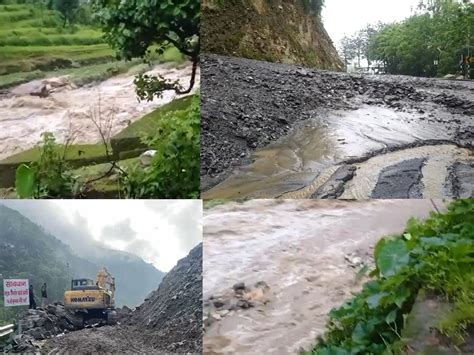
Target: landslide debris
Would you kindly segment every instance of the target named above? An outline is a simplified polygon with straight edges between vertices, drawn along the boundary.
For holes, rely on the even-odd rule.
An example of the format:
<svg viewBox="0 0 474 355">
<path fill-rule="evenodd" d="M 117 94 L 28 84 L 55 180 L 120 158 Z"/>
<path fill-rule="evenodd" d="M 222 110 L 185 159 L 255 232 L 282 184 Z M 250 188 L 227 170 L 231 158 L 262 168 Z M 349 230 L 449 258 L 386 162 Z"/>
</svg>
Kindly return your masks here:
<svg viewBox="0 0 474 355">
<path fill-rule="evenodd" d="M 125 306 L 116 310 L 119 324 L 112 326 L 105 325 L 101 322 L 93 322 L 79 331 L 70 315 L 59 303 L 45 309 L 29 310 L 19 318 L 27 325 L 22 335 L 16 337 L 14 351 L 27 352 L 39 351 L 50 354 L 93 354 L 116 353 L 124 354 L 185 353 L 202 353 L 202 243 L 196 247 L 184 258 L 164 277 L 157 290 L 152 292 L 143 303 L 134 310 Z"/>
<path fill-rule="evenodd" d="M 439 124 L 443 132 L 452 132 L 452 143 L 464 147 L 473 148 L 471 123 L 474 112 L 474 82 L 456 82 L 438 79 L 413 78 L 401 76 L 374 76 L 340 73 L 316 70 L 296 66 L 214 55 L 204 55 L 202 59 L 202 73 L 206 80 L 202 82 L 201 109 L 202 146 L 201 153 L 201 187 L 204 192 L 226 179 L 235 168 L 251 163 L 252 152 L 267 145 L 285 135 L 300 122 L 315 117 L 324 117 L 331 110 L 353 110 L 365 105 L 384 107 L 397 111 L 414 113 L 414 118 Z M 402 147 L 387 147 L 387 152 Z"/>
<path fill-rule="evenodd" d="M 83 327 L 78 324 L 73 313 L 66 310 L 63 305 L 59 303 L 55 303 L 44 308 L 30 309 L 20 314 L 17 319 L 18 326 L 21 327 L 22 333 L 14 336 L 13 341 L 13 352 L 25 352 L 34 351 L 39 348 L 39 341 L 46 339 L 59 334 L 63 334 L 72 331 L 81 329 Z"/>
<path fill-rule="evenodd" d="M 177 264 L 162 280 L 157 290 L 152 292 L 143 303 L 132 312 L 127 308 L 123 307 L 118 313 L 121 324 L 113 327 L 107 326 L 99 328 L 87 329 L 67 334 L 66 336 L 49 340 L 47 345 L 50 350 L 57 349 L 90 353 L 157 353 L 162 352 L 185 353 L 202 353 L 202 243 L 193 249 L 186 257 L 180 260 Z"/>
<path fill-rule="evenodd" d="M 130 319 L 127 323 L 146 328 L 154 331 L 153 345 L 167 351 L 191 352 L 202 352 L 202 243 L 191 251 L 187 257 L 180 260 L 177 264 L 163 279 L 158 289 L 148 296 L 148 299 L 133 312 Z"/>
</svg>

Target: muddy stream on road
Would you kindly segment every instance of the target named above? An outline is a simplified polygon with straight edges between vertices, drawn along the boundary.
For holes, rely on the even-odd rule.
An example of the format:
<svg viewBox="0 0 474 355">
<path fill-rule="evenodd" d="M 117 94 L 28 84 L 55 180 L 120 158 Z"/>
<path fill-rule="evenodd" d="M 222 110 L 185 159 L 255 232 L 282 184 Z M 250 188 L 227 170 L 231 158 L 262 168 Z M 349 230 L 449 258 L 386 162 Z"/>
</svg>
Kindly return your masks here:
<svg viewBox="0 0 474 355">
<path fill-rule="evenodd" d="M 434 209 L 430 200 L 376 200 L 356 202 L 303 200 L 252 200 L 241 204 L 229 203 L 204 211 L 204 278 L 203 285 L 204 299 L 220 294 L 237 283 L 253 284 L 259 281 L 265 281 L 270 287 L 270 302 L 263 306 L 239 311 L 216 322 L 206 329 L 204 340 L 205 354 L 241 353 L 273 353 L 278 354 L 295 353 L 301 348 L 308 349 L 314 342 L 317 336 L 323 334 L 328 312 L 334 307 L 339 306 L 361 287 L 361 281 L 356 281 L 356 271 L 346 259 L 347 254 L 356 255 L 366 262 L 371 258 L 373 245 L 383 236 L 401 232 L 410 216 L 425 217 Z M 440 201 L 435 201 L 438 208 L 444 207 Z"/>
<path fill-rule="evenodd" d="M 144 101 L 138 102 L 135 91 L 134 79 L 136 75 L 127 73 L 119 75 L 98 83 L 97 82 L 80 87 L 76 87 L 65 77 L 36 80 L 11 89 L 7 94 L 0 98 L 0 159 L 31 148 L 41 140 L 41 133 L 48 131 L 54 133 L 59 142 L 63 142 L 72 132 L 76 132 L 75 143 L 95 143 L 100 141 L 100 134 L 91 119 L 91 110 L 97 114 L 100 108 L 103 119 L 113 114 L 113 122 L 112 135 L 117 134 L 133 122 L 160 106 L 173 100 L 177 95 L 170 91 L 165 92 L 162 98 L 150 102 Z M 184 87 L 188 85 L 191 74 L 191 67 L 173 68 L 168 64 L 162 64 L 154 67 L 148 74 L 159 74 L 170 80 L 179 80 Z M 44 83 L 59 87 L 54 88 L 49 96 L 44 99 L 30 94 Z M 198 81 L 195 87 L 200 86 Z M 198 74 L 196 80 L 200 80 Z"/>
<path fill-rule="evenodd" d="M 253 154 L 253 163 L 236 169 L 229 178 L 203 194 L 204 199 L 227 198 L 308 198 L 334 174 L 341 163 L 353 163 L 357 169 L 353 179 L 347 183 L 342 198 L 369 199 L 382 171 L 396 164 L 400 164 L 413 159 L 423 159 L 422 178 L 421 183 L 424 187 L 424 197 L 441 198 L 447 196 L 443 186 L 449 173 L 448 169 L 455 161 L 470 162 L 474 160 L 471 151 L 451 144 L 456 133 L 451 120 L 466 121 L 466 117 L 453 115 L 440 111 L 434 111 L 437 116 L 414 112 L 404 112 L 385 107 L 363 105 L 357 109 L 350 111 L 308 112 L 308 119 L 292 129 L 289 134 L 266 147 L 258 150 Z"/>
</svg>

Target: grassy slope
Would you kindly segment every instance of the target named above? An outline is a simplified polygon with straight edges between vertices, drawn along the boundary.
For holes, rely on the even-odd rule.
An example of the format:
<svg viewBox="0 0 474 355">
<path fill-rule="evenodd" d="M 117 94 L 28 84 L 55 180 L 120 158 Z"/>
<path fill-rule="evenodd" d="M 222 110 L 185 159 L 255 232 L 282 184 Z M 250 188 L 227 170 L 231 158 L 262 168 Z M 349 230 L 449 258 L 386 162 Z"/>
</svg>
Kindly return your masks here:
<svg viewBox="0 0 474 355">
<path fill-rule="evenodd" d="M 14 86 L 31 80 L 60 75 L 70 75 L 73 82 L 79 86 L 95 80 L 104 80 L 114 75 L 126 72 L 131 68 L 135 72 L 143 72 L 146 68 L 139 59 L 128 62 L 114 60 L 116 54 L 104 41 L 100 30 L 91 26 L 75 25 L 74 28 L 62 27 L 58 14 L 53 11 L 46 10 L 38 5 L 22 4 L 14 5 L 0 5 L 0 89 Z M 176 49 L 170 48 L 164 55 L 151 59 L 160 62 L 183 62 L 183 58 Z"/>
</svg>

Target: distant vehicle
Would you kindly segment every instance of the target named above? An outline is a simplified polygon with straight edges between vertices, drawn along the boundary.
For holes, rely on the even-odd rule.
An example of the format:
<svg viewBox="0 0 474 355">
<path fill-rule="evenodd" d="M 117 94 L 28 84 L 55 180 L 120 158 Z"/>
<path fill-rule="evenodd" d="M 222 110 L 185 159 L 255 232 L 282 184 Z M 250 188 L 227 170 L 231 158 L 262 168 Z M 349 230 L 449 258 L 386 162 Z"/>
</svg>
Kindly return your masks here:
<svg viewBox="0 0 474 355">
<path fill-rule="evenodd" d="M 101 319 L 106 320 L 107 324 L 112 325 L 116 323 L 117 315 L 115 309 L 115 278 L 108 272 L 106 268 L 102 268 L 97 275 L 96 283 L 90 279 L 73 279 L 71 282 L 71 290 L 66 291 L 64 295 L 64 302 L 65 308 L 73 312 L 75 316 L 74 322 L 76 326 L 82 326 L 88 319 Z"/>
</svg>

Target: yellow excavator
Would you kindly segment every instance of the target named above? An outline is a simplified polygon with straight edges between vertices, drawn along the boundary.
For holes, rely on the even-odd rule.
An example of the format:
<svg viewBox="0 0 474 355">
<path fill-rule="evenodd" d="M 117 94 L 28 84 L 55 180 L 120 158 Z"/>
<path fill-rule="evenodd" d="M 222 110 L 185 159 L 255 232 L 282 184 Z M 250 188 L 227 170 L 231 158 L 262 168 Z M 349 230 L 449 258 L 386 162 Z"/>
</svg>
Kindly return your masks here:
<svg viewBox="0 0 474 355">
<path fill-rule="evenodd" d="M 96 282 L 90 279 L 73 279 L 71 282 L 71 290 L 66 291 L 64 295 L 64 304 L 66 309 L 74 313 L 74 322 L 76 326 L 83 326 L 86 321 L 92 319 L 103 319 L 110 325 L 116 324 L 117 316 L 115 309 L 115 279 L 108 271 L 105 267 L 98 272 Z"/>
</svg>

